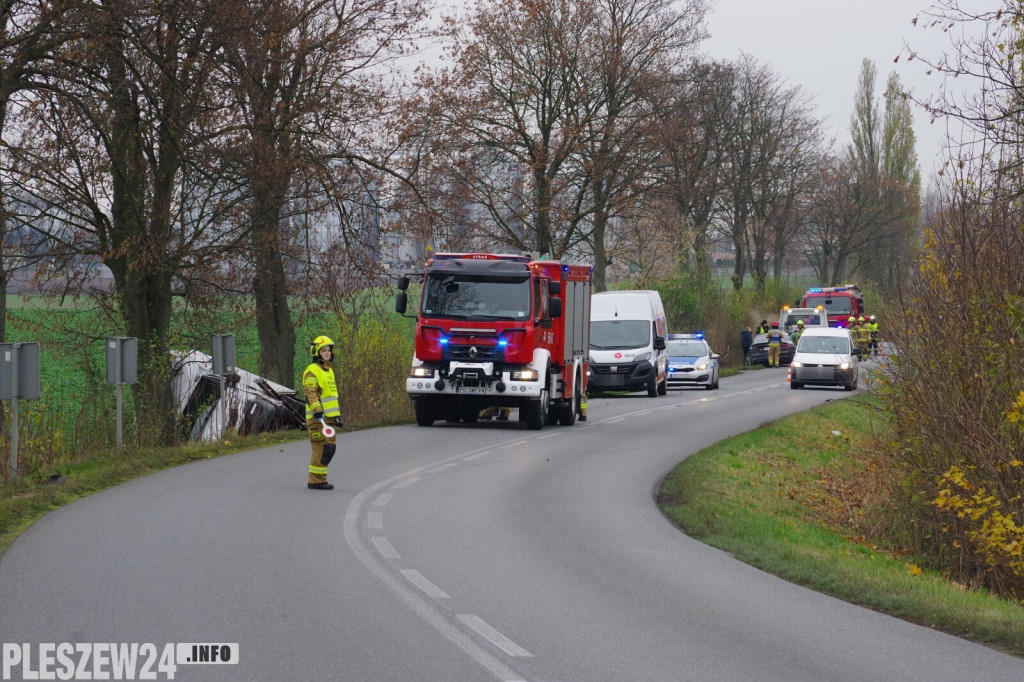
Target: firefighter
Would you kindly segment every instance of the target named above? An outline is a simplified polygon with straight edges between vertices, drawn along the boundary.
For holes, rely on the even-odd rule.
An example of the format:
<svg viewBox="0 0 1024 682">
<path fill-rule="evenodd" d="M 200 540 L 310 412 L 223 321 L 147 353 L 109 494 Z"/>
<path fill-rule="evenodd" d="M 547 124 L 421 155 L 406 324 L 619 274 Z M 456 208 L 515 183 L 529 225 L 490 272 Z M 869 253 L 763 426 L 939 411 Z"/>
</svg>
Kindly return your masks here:
<svg viewBox="0 0 1024 682">
<path fill-rule="evenodd" d="M 302 374 L 302 383 L 306 396 L 307 404 L 305 413 L 307 429 L 311 444 L 311 457 L 308 469 L 308 489 L 331 490 L 335 487 L 327 481 L 327 468 L 336 451 L 336 436 L 326 437 L 323 431 L 324 424 L 341 428 L 339 395 L 332 364 L 334 343 L 329 337 L 321 335 L 313 340 L 309 348 L 313 361 Z"/>
<path fill-rule="evenodd" d="M 802 319 L 797 321 L 797 326 L 795 330 L 789 335 L 795 345 L 804 331 L 804 322 Z"/>
<path fill-rule="evenodd" d="M 780 367 L 781 345 L 783 336 L 783 332 L 779 328 L 779 324 L 776 320 L 771 323 L 771 328 L 767 335 L 769 343 L 768 349 L 769 367 Z"/>
<path fill-rule="evenodd" d="M 868 325 L 870 333 L 870 351 L 872 355 L 879 355 L 880 351 L 878 342 L 879 326 L 875 315 L 870 315 Z"/>
<path fill-rule="evenodd" d="M 863 316 L 858 318 L 857 323 L 854 329 L 854 339 L 858 348 L 861 350 L 861 357 L 867 357 L 868 353 L 868 349 L 870 342 L 870 331 L 868 327 L 867 322 Z"/>
</svg>

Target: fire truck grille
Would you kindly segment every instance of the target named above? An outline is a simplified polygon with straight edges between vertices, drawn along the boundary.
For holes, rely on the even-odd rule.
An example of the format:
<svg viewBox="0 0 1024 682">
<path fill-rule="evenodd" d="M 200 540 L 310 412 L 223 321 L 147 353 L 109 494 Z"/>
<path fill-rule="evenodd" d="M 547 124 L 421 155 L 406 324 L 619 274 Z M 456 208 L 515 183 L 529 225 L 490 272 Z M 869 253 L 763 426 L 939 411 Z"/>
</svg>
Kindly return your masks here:
<svg viewBox="0 0 1024 682">
<path fill-rule="evenodd" d="M 493 361 L 499 359 L 496 346 L 453 346 L 449 345 L 448 351 L 451 359 L 461 361 L 480 362 Z"/>
</svg>

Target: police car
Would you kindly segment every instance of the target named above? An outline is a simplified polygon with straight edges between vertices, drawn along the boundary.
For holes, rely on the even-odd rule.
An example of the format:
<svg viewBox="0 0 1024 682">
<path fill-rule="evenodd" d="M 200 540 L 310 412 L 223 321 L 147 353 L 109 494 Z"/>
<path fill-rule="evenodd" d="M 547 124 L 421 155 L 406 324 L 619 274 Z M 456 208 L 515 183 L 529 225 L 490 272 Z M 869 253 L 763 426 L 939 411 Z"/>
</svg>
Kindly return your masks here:
<svg viewBox="0 0 1024 682">
<path fill-rule="evenodd" d="M 667 341 L 668 370 L 667 387 L 703 386 L 707 390 L 719 388 L 719 355 L 713 352 L 702 333 L 692 334 L 669 334 Z"/>
</svg>

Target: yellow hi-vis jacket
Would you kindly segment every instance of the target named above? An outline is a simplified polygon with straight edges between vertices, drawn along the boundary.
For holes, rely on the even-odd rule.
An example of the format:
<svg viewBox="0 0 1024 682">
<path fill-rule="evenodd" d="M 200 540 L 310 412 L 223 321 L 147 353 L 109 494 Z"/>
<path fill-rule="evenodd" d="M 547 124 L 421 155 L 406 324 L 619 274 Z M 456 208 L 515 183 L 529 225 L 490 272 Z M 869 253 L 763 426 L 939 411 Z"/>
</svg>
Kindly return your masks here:
<svg viewBox="0 0 1024 682">
<path fill-rule="evenodd" d="M 313 420 L 314 413 L 323 411 L 325 418 L 334 417 L 340 417 L 340 407 L 338 391 L 333 370 L 330 366 L 324 366 L 316 361 L 307 367 L 303 374 L 302 381 L 307 400 L 305 414 L 307 421 Z"/>
</svg>

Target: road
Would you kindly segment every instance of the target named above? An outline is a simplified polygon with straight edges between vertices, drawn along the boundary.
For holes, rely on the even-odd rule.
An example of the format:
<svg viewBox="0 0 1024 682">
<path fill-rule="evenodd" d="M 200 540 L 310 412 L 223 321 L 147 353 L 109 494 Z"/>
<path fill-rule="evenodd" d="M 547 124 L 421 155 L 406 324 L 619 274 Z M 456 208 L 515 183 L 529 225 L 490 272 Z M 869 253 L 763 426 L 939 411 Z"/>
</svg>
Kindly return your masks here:
<svg viewBox="0 0 1024 682">
<path fill-rule="evenodd" d="M 226 642 L 240 645 L 234 665 L 178 665 L 175 680 L 477 681 L 482 680 L 580 681 L 675 680 L 717 681 L 1024 680 L 1024 661 L 960 639 L 823 596 L 756 570 L 681 533 L 660 514 L 653 500 L 661 480 L 679 461 L 702 448 L 771 420 L 849 394 L 833 389 L 789 390 L 783 370 L 765 370 L 722 379 L 720 391 L 674 390 L 664 397 L 631 396 L 590 399 L 588 422 L 530 432 L 517 422 L 395 427 L 342 434 L 329 478 L 339 487 L 328 493 L 304 488 L 308 446 L 303 442 L 202 461 L 147 476 L 60 509 L 37 522 L 0 557 L 0 642 L 29 644 L 30 653 L 42 643 Z M 10 664 L 14 680 L 26 669 Z"/>
</svg>

